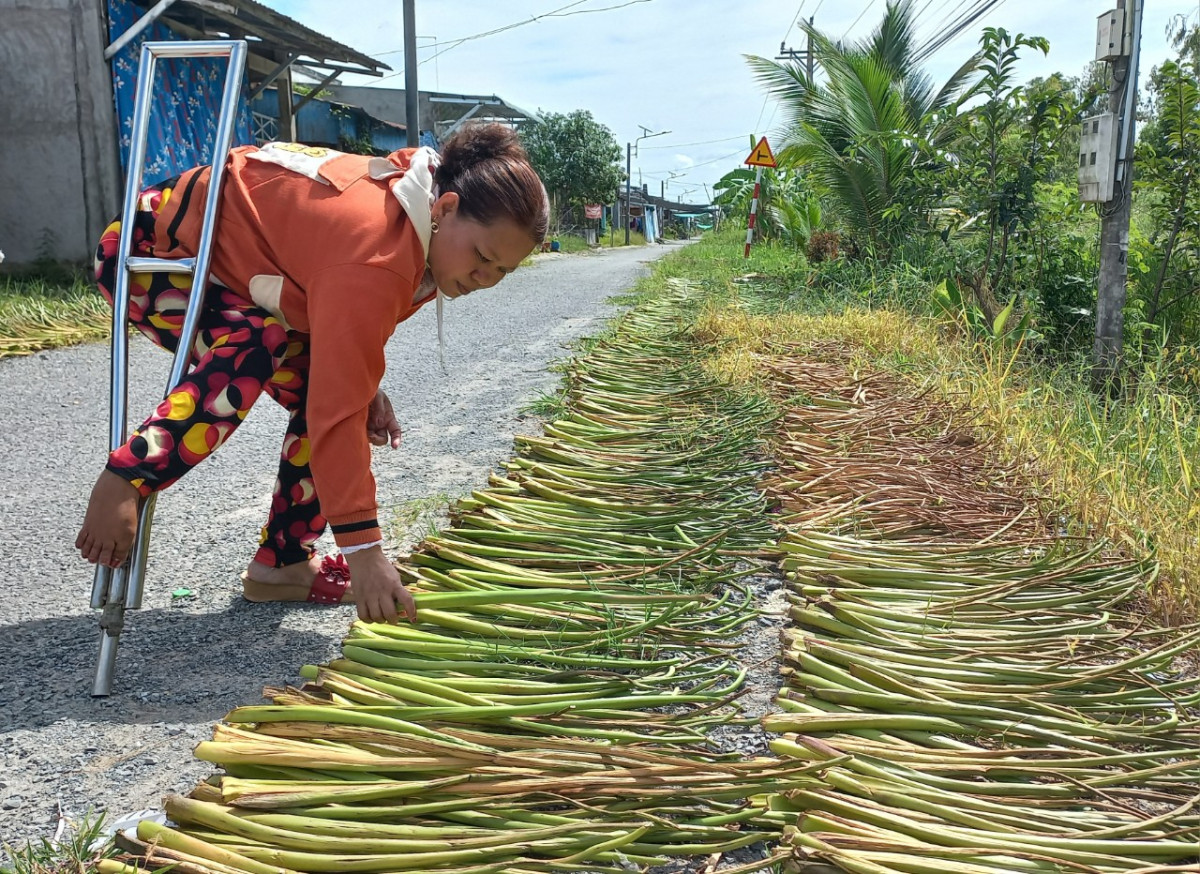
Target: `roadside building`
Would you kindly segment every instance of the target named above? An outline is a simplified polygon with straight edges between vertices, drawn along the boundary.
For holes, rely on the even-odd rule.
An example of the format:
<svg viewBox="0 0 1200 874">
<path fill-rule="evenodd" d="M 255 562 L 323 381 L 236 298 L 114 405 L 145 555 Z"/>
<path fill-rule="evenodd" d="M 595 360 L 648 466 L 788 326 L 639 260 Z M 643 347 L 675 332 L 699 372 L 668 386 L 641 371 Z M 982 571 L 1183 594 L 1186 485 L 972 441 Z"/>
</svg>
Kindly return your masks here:
<svg viewBox="0 0 1200 874">
<path fill-rule="evenodd" d="M 165 0 L 41 0 L 37 5 L 18 0 L 0 0 L 0 73 L 6 86 L 0 90 L 0 245 L 10 266 L 41 260 L 85 261 L 106 221 L 120 208 L 124 156 L 128 151 L 134 88 L 141 43 L 146 40 L 243 38 L 248 41 L 248 65 L 236 142 L 254 142 L 248 100 L 271 83 L 288 83 L 293 65 L 301 64 L 328 77 L 350 72 L 379 76 L 390 68 L 252 0 Z M 207 160 L 224 74 L 224 60 L 186 59 L 161 62 L 144 178 L 151 182 Z M 284 128 L 291 130 L 292 106 L 279 106 L 275 113 Z"/>
<path fill-rule="evenodd" d="M 695 204 L 676 201 L 650 194 L 647 184 L 637 187 L 630 187 L 627 204 L 625 186 L 621 187 L 617 196 L 613 224 L 616 231 L 620 233 L 627 224 L 645 234 L 647 240 L 653 242 L 680 228 L 685 230 L 696 226 L 697 220 L 711 227 L 712 223 L 704 218 L 719 215 L 719 208 L 709 204 Z"/>
<path fill-rule="evenodd" d="M 290 140 L 382 155 L 407 144 L 404 90 L 338 86 L 337 77 L 348 74 L 382 77 L 391 67 L 252 0 L 38 0 L 0 0 L 0 133 L 0 245 L 7 269 L 40 261 L 86 262 L 104 225 L 120 208 L 141 45 L 148 40 L 245 39 L 248 55 L 234 138 L 235 145 Z M 151 183 L 210 160 L 225 71 L 225 59 L 160 59 L 142 180 Z M 516 125 L 537 117 L 493 95 L 420 93 L 421 142 L 432 146 L 468 119 L 493 119 Z"/>
</svg>

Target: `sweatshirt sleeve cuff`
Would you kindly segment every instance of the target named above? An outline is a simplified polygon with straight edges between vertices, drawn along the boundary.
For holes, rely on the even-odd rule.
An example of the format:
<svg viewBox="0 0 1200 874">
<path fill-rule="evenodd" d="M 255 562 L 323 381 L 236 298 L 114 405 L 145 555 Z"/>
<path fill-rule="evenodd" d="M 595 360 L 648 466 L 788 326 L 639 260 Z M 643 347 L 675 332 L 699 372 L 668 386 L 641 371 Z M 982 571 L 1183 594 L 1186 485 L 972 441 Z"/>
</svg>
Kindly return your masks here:
<svg viewBox="0 0 1200 874">
<path fill-rule="evenodd" d="M 344 547 L 370 543 L 382 540 L 382 534 L 376 518 L 372 514 L 369 518 L 341 520 L 335 523 L 330 519 L 330 525 L 336 544 L 340 547 Z"/>
</svg>

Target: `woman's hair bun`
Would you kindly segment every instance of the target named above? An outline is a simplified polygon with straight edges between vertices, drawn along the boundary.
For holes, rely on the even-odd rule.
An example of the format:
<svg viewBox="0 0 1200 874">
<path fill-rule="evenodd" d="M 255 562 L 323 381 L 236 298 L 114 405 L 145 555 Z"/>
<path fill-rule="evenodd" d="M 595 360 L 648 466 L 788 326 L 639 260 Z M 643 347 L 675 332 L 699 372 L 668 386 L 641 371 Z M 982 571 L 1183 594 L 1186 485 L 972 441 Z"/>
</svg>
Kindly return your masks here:
<svg viewBox="0 0 1200 874">
<path fill-rule="evenodd" d="M 489 160 L 504 159 L 528 162 L 529 158 L 516 132 L 503 124 L 465 124 L 439 148 L 443 171 L 451 178 L 456 178 L 462 170 Z"/>
<path fill-rule="evenodd" d="M 459 208 L 463 216 L 485 225 L 507 217 L 529 232 L 535 244 L 543 242 L 547 231 L 549 206 L 544 186 L 531 165 L 528 155 L 515 131 L 499 123 L 476 123 L 463 126 L 440 147 L 441 162 L 434 175 L 440 193 L 454 192 L 459 195 Z"/>
</svg>

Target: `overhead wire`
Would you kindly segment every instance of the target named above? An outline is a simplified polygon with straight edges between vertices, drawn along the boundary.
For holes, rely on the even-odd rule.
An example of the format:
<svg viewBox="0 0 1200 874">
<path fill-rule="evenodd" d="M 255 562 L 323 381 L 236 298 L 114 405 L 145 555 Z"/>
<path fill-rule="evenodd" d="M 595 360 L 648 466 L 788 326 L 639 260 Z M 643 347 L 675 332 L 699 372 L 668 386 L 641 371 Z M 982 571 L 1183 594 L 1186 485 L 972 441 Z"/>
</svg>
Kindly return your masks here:
<svg viewBox="0 0 1200 874">
<path fill-rule="evenodd" d="M 916 52 L 920 53 L 929 49 L 950 34 L 958 32 L 958 28 L 962 27 L 962 22 L 978 11 L 981 5 L 986 4 L 990 0 L 957 0 L 954 6 L 944 14 L 925 38 L 917 47 Z M 937 13 L 941 12 L 947 5 L 944 1 L 938 8 Z"/>
<path fill-rule="evenodd" d="M 823 4 L 825 0 L 818 0 L 818 3 L 809 17 L 810 24 Z M 792 23 L 788 30 L 788 34 L 799 19 L 801 13 L 805 2 L 802 2 Z M 770 128 L 778 108 L 778 103 L 777 101 L 768 120 L 766 127 Z M 765 110 L 766 102 L 769 98 L 769 93 L 764 99 L 763 107 L 760 111 L 759 120 L 761 124 L 762 112 Z M 756 123 L 756 131 L 762 128 Z M 786 42 L 786 33 L 784 39 Z"/>
<path fill-rule="evenodd" d="M 913 57 L 913 63 L 919 63 L 927 59 L 943 47 L 955 39 L 976 22 L 997 9 L 1006 0 L 973 0 L 972 5 L 958 17 L 918 48 Z M 960 8 L 965 4 L 961 4 L 956 8 Z"/>
<path fill-rule="evenodd" d="M 593 0 L 575 0 L 549 12 L 531 16 L 525 19 L 445 43 L 446 47 L 417 63 L 423 65 L 468 42 L 492 36 L 549 18 L 559 18 L 577 15 L 610 11 L 638 4 L 653 2 L 653 0 L 629 0 L 602 8 L 570 10 Z M 381 82 L 404 74 L 402 70 L 388 76 L 382 77 L 377 81 Z M 404 50 L 398 50 L 401 54 Z"/>
<path fill-rule="evenodd" d="M 591 0 L 577 0 L 555 10 L 485 32 L 466 37 L 451 43 L 447 48 L 419 63 L 423 64 L 466 42 L 493 35 L 533 23 L 545 18 L 562 17 L 568 17 L 574 15 L 611 11 L 642 3 L 652 2 L 652 0 L 627 0 L 618 4 L 594 9 L 584 9 L 573 11 L 566 11 Z"/>
<path fill-rule="evenodd" d="M 680 148 L 689 146 L 702 145 L 731 141 L 735 139 L 743 139 L 747 136 L 753 136 L 753 133 L 742 135 L 711 140 L 686 143 L 681 143 L 653 146 L 642 146 L 642 150 Z"/>
<path fill-rule="evenodd" d="M 934 0 L 926 0 L 926 1 L 923 7 L 914 14 L 914 22 L 920 20 L 928 9 L 933 4 Z M 942 2 L 933 13 L 935 16 L 951 2 L 951 0 L 942 0 Z"/>
<path fill-rule="evenodd" d="M 795 16 L 793 17 L 792 21 L 784 35 L 782 41 L 786 42 L 787 38 L 799 20 L 804 7 L 806 4 L 807 0 L 801 0 Z"/>
<path fill-rule="evenodd" d="M 788 36 L 791 32 L 802 13 L 807 0 L 801 0 L 796 13 L 791 22 L 781 41 L 781 46 L 785 43 Z M 762 130 L 762 122 L 763 114 L 770 99 L 769 91 L 764 98 L 755 126 L 755 132 Z M 767 124 L 768 128 L 773 121 L 775 113 L 774 109 Z M 819 9 L 824 0 L 819 0 L 818 4 L 813 14 Z"/>
<path fill-rule="evenodd" d="M 868 0 L 866 5 L 857 17 L 845 31 L 842 36 L 842 40 L 844 41 L 851 30 L 860 22 L 867 12 L 878 0 Z"/>
</svg>

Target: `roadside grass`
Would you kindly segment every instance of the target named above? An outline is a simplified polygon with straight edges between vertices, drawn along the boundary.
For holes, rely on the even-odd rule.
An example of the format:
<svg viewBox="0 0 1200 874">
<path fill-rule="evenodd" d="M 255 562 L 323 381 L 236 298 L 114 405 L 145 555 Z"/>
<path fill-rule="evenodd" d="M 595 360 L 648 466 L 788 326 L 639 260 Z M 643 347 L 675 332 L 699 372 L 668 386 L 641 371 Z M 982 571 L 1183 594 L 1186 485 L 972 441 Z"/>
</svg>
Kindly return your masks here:
<svg viewBox="0 0 1200 874">
<path fill-rule="evenodd" d="M 611 227 L 605 232 L 597 235 L 598 244 L 602 248 L 620 248 L 626 246 L 624 229 L 619 227 Z M 630 239 L 628 245 L 633 246 L 645 246 L 647 241 L 643 233 L 630 229 Z"/>
<path fill-rule="evenodd" d="M 570 234 L 562 234 L 560 235 L 554 235 L 550 238 L 558 241 L 560 246 L 559 252 L 567 254 L 573 254 L 590 251 L 592 247 L 588 245 L 583 237 Z"/>
<path fill-rule="evenodd" d="M 111 310 L 92 283 L 81 275 L 46 277 L 0 277 L 0 358 L 28 355 L 43 349 L 55 348 L 108 337 L 111 327 Z"/>
<path fill-rule="evenodd" d="M 0 874 L 82 874 L 98 870 L 98 863 L 115 855 L 119 852 L 111 840 L 102 840 L 104 829 L 103 817 L 87 815 L 80 823 L 66 826 L 63 834 L 54 840 L 42 838 L 19 849 L 0 845 L 11 861 L 6 865 L 0 865 Z"/>
<path fill-rule="evenodd" d="M 696 337 L 712 346 L 711 371 L 730 383 L 757 383 L 763 354 L 784 349 L 801 350 L 835 342 L 856 350 L 854 364 L 865 369 L 885 369 L 904 377 L 918 393 L 927 390 L 976 411 L 979 428 L 998 437 L 998 445 L 1016 461 L 1029 462 L 1044 479 L 1042 495 L 1049 507 L 1061 509 L 1060 523 L 1069 533 L 1108 538 L 1120 551 L 1137 556 L 1154 555 L 1163 571 L 1147 598 L 1157 618 L 1172 625 L 1196 621 L 1200 606 L 1200 509 L 1196 465 L 1200 455 L 1200 410 L 1193 401 L 1169 390 L 1157 375 L 1167 370 L 1151 361 L 1120 403 L 1111 403 L 1089 392 L 1086 362 L 1048 367 L 1009 347 L 971 343 L 946 322 L 880 305 L 877 291 L 839 292 L 828 298 L 805 283 L 802 270 L 787 267 L 801 256 L 782 247 L 760 246 L 747 262 L 729 232 L 712 236 L 678 253 L 661 266 L 664 273 L 687 276 L 718 293 L 696 319 Z"/>
<path fill-rule="evenodd" d="M 560 252 L 570 254 L 590 251 L 597 247 L 589 246 L 583 236 L 565 233 L 560 235 L 551 235 L 547 238 L 559 240 Z M 599 248 L 619 248 L 625 246 L 623 229 L 617 228 L 597 234 L 597 243 Z M 646 246 L 646 240 L 643 234 L 631 230 L 629 246 Z"/>
<path fill-rule="evenodd" d="M 444 493 L 437 493 L 416 498 L 388 507 L 390 515 L 388 526 L 389 537 L 398 542 L 409 543 L 418 541 L 437 532 L 448 515 L 448 508 L 454 499 Z"/>
<path fill-rule="evenodd" d="M 533 415 L 551 422 L 565 415 L 567 399 L 561 386 L 558 390 L 551 392 L 541 392 L 536 398 L 522 406 L 519 413 Z"/>
</svg>

